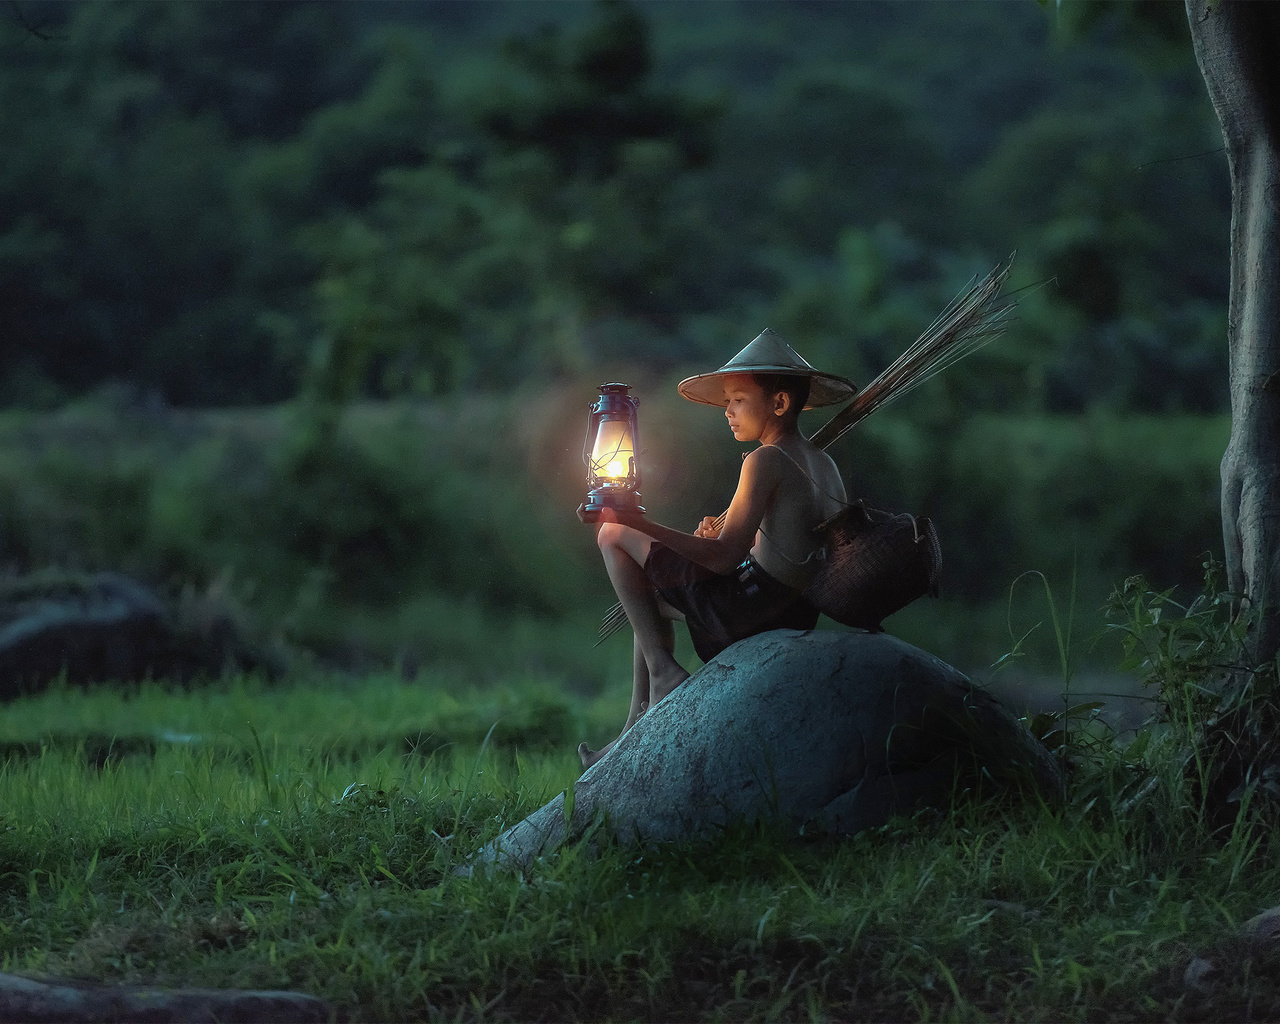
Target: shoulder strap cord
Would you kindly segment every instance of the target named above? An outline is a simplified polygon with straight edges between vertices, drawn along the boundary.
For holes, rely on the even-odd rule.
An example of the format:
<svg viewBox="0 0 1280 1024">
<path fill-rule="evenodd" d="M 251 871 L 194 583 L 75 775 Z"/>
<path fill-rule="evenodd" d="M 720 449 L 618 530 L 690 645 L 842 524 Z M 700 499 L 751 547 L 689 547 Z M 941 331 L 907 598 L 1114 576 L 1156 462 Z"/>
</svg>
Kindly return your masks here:
<svg viewBox="0 0 1280 1024">
<path fill-rule="evenodd" d="M 823 494 L 831 500 L 842 506 L 843 510 L 860 503 L 837 498 L 818 485 L 813 479 L 803 465 L 784 449 L 776 445 L 767 445 L 773 447 L 786 457 L 793 464 L 818 492 Z"/>
<path fill-rule="evenodd" d="M 801 567 L 809 564 L 816 558 L 821 561 L 825 561 L 828 555 L 825 540 L 816 547 L 801 561 L 793 560 L 778 544 L 774 543 L 761 526 L 759 531 L 773 546 L 773 550 L 793 566 Z M 837 498 L 816 483 L 806 469 L 789 452 L 777 445 L 767 445 L 776 449 L 792 463 L 818 492 L 841 505 L 841 512 L 856 504 Z M 812 528 L 811 532 L 819 532 L 824 525 L 831 521 L 831 516 Z"/>
<path fill-rule="evenodd" d="M 861 500 L 853 502 L 836 498 L 816 483 L 802 465 L 784 449 L 776 445 L 770 445 L 786 456 L 816 489 L 842 506 L 841 512 L 850 508 L 864 505 Z M 802 562 L 796 562 L 778 547 L 778 552 L 785 559 L 795 565 L 805 565 L 816 556 L 825 559 L 827 553 L 825 543 L 814 551 Z M 918 521 L 915 515 L 908 513 L 913 529 L 913 542 L 918 544 L 922 539 Z M 837 512 L 814 527 L 813 532 L 820 533 L 841 513 Z"/>
</svg>

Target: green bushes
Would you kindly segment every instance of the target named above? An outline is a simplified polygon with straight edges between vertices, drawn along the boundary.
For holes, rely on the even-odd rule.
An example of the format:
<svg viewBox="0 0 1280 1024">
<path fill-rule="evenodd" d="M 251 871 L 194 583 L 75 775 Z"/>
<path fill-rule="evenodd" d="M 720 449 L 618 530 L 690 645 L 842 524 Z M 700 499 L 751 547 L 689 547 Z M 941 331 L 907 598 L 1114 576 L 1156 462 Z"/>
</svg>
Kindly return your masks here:
<svg viewBox="0 0 1280 1024">
<path fill-rule="evenodd" d="M 1257 618 L 1257 609 L 1242 607 L 1238 597 L 1222 590 L 1222 565 L 1211 557 L 1205 563 L 1205 588 L 1186 605 L 1173 600 L 1170 590 L 1153 591 L 1142 576 L 1131 577 L 1113 593 L 1107 609 L 1113 625 L 1122 632 L 1126 657 L 1122 667 L 1138 673 L 1145 686 L 1155 691 L 1156 712 L 1129 747 L 1130 758 L 1150 780 L 1127 801 L 1133 806 L 1162 788 L 1163 803 L 1210 830 L 1237 833 L 1257 820 L 1273 820 L 1280 803 L 1280 663 L 1250 664 L 1245 641 Z M 1154 772 L 1161 763 L 1170 770 L 1162 776 Z M 1147 749 L 1160 752 L 1142 761 Z"/>
<path fill-rule="evenodd" d="M 1078 560 L 1083 578 L 1107 583 L 1137 568 L 1166 583 L 1198 587 L 1201 551 L 1219 548 L 1218 465 L 1229 431 L 1225 418 L 1095 415 L 1045 418 L 977 417 L 965 424 L 945 450 L 930 492 L 921 496 L 921 503 L 947 536 L 952 579 L 963 596 L 981 598 L 1003 590 L 1009 577 L 1034 567 L 1059 580 L 1070 579 L 1072 560 Z"/>
<path fill-rule="evenodd" d="M 174 593 L 213 586 L 295 640 L 332 653 L 354 646 L 381 661 L 406 653 L 428 660 L 451 648 L 462 661 L 484 657 L 486 629 L 495 644 L 503 620 L 542 621 L 549 663 L 589 667 L 590 622 L 612 599 L 589 534 L 571 514 L 581 497 L 580 432 L 590 384 L 550 392 L 412 406 L 361 406 L 348 412 L 328 444 L 303 443 L 295 410 L 153 415 L 100 403 L 45 416 L 12 415 L 0 425 L 0 562 L 11 568 L 122 569 Z M 919 602 L 890 621 L 889 629 L 963 665 L 988 662 L 1007 645 L 1005 604 L 1010 581 L 1028 569 L 1038 569 L 1059 587 L 1077 573 L 1082 632 L 1088 632 L 1113 580 L 1140 570 L 1167 586 L 1193 582 L 1203 550 L 1218 550 L 1217 464 L 1228 429 L 1224 417 L 976 417 L 959 422 L 894 411 L 867 421 L 833 451 L 854 497 L 934 517 L 944 554 L 943 602 Z M 718 413 L 670 398 L 667 385 L 641 384 L 646 502 L 655 520 L 683 528 L 727 506 L 737 478 L 736 451 Z M 516 645 L 538 648 L 535 628 Z"/>
<path fill-rule="evenodd" d="M 1114 590 L 1105 607 L 1108 629 L 1120 635 L 1124 655 L 1118 668 L 1134 674 L 1147 692 L 1149 714 L 1140 724 L 1121 730 L 1107 713 L 1106 700 L 1071 704 L 1070 637 L 1059 637 L 1065 687 L 1061 708 L 1033 715 L 1027 725 L 1061 761 L 1067 772 L 1067 800 L 1062 814 L 1063 826 L 1088 831 L 1141 859 L 1157 877 L 1177 874 L 1196 861 L 1211 864 L 1234 886 L 1262 848 L 1275 837 L 1274 822 L 1280 803 L 1280 693 L 1276 662 L 1250 665 L 1245 642 L 1257 614 L 1222 589 L 1221 564 L 1211 555 L 1204 560 L 1204 590 L 1186 604 L 1173 600 L 1171 589 L 1153 590 L 1142 576 L 1132 576 Z"/>
<path fill-rule="evenodd" d="M 139 5 L 68 3 L 0 21 L 0 136 L 6 140 L 0 219 L 0 406 L 47 409 L 118 378 L 172 403 L 206 407 L 288 399 L 305 383 L 359 397 L 436 394 L 604 369 L 619 357 L 669 369 L 682 359 L 736 351 L 747 325 L 775 324 L 820 366 L 860 375 L 921 330 L 970 274 L 1018 248 L 1018 283 L 1054 278 L 1058 284 L 1024 300 L 1019 340 L 996 384 L 968 366 L 954 370 L 989 409 L 1078 409 L 1116 401 L 1146 409 L 1225 409 L 1225 305 L 1230 196 L 1216 121 L 1189 48 L 1127 46 L 1107 15 L 1065 47 L 1051 41 L 1056 20 L 1030 5 L 916 5 L 849 18 L 838 7 L 651 4 L 476 5 L 344 5 L 338 8 L 167 3 Z"/>
</svg>

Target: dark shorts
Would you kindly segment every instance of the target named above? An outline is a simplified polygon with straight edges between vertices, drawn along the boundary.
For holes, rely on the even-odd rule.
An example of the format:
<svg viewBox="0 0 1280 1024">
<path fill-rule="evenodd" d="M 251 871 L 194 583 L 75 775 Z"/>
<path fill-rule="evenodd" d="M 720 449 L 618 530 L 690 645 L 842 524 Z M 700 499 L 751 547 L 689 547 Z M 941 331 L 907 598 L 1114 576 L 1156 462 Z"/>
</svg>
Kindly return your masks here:
<svg viewBox="0 0 1280 1024">
<path fill-rule="evenodd" d="M 705 663 L 738 640 L 774 629 L 785 628 L 808 630 L 816 625 L 819 612 L 795 590 L 769 575 L 750 557 L 738 568 L 727 574 L 718 574 L 687 559 L 656 541 L 651 547 L 644 566 L 645 575 L 662 599 L 684 614 L 696 653 Z"/>
</svg>

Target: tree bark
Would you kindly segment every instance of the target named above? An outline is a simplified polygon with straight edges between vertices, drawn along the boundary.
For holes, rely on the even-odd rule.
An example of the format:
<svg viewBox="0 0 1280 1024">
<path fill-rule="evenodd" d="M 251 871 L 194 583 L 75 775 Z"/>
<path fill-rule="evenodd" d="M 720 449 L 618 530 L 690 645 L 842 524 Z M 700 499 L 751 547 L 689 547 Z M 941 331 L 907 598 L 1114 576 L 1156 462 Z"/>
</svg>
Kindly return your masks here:
<svg viewBox="0 0 1280 1024">
<path fill-rule="evenodd" d="M 1260 616 L 1247 641 L 1254 665 L 1272 660 L 1280 650 L 1280 437 L 1280 153 L 1280 82 L 1274 64 L 1280 57 L 1280 4 L 1247 0 L 1185 0 L 1197 61 L 1223 132 L 1232 188 L 1231 257 L 1228 332 L 1232 429 L 1221 467 L 1224 542 L 1228 589 L 1242 596 L 1242 608 L 1256 611 Z"/>
</svg>

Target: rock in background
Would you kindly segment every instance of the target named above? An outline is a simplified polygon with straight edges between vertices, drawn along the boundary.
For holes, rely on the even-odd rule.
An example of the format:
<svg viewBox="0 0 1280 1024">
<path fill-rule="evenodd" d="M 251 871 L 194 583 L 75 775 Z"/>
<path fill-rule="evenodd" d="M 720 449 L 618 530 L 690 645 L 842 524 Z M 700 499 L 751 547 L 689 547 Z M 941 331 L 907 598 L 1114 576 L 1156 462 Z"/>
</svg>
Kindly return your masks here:
<svg viewBox="0 0 1280 1024">
<path fill-rule="evenodd" d="M 170 1022 L 257 1022 L 261 1024 L 320 1024 L 334 1018 L 330 1005 L 324 1001 L 301 993 L 275 991 L 186 989 L 166 990 L 127 986 L 113 986 L 67 980 L 37 980 L 0 973 L 0 1022 L 76 1022 L 86 1024 L 93 1022 L 163 1024 Z"/>
<path fill-rule="evenodd" d="M 575 784 L 567 829 L 564 793 L 481 849 L 472 865 L 495 864 L 523 868 L 567 840 L 573 842 L 604 817 L 622 842 L 663 842 L 703 835 L 736 820 L 770 819 L 816 826 L 835 833 L 854 833 L 922 805 L 947 806 L 956 790 L 972 784 L 983 771 L 992 779 L 1057 799 L 1064 784 L 1057 762 L 1017 718 L 955 668 L 887 633 L 778 630 L 744 640 L 727 649 L 641 718 L 632 730 Z"/>
<path fill-rule="evenodd" d="M 127 682 L 151 678 L 187 679 L 220 675 L 225 671 L 260 671 L 276 675 L 283 667 L 283 653 L 247 640 L 230 615 L 193 613 L 190 608 L 169 607 L 145 586 L 123 575 L 106 572 L 93 575 L 49 574 L 0 581 L 0 701 L 37 691 L 64 675 L 68 683 Z"/>
</svg>

